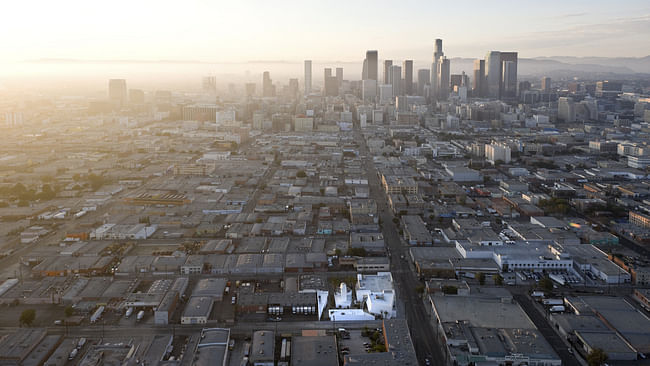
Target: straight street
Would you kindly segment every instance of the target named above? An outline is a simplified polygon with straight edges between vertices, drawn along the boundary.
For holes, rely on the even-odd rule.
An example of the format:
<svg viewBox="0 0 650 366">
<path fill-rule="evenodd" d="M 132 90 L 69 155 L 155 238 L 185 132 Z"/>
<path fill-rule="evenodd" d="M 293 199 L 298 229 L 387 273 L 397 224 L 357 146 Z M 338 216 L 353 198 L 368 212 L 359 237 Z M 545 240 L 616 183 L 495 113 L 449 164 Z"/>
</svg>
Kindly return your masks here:
<svg viewBox="0 0 650 366">
<path fill-rule="evenodd" d="M 354 135 L 360 146 L 360 154 L 364 160 L 370 188 L 370 197 L 376 201 L 379 214 L 383 229 L 384 240 L 391 254 L 391 271 L 393 275 L 398 296 L 404 305 L 407 320 L 418 359 L 421 364 L 425 364 L 425 358 L 429 357 L 434 365 L 446 365 L 444 354 L 434 331 L 430 324 L 424 304 L 416 288 L 421 283 L 409 265 L 407 248 L 400 239 L 398 229 L 393 221 L 394 217 L 389 209 L 386 197 L 378 178 L 377 170 L 369 153 L 364 138 L 357 128 Z"/>
</svg>

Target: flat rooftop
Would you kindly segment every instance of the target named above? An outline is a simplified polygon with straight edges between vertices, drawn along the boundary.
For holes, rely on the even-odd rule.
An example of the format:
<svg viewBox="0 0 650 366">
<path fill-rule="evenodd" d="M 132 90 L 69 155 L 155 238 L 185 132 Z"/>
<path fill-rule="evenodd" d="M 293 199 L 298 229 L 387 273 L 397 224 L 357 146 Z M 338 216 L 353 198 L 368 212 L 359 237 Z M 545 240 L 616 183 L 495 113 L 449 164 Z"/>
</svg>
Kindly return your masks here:
<svg viewBox="0 0 650 366">
<path fill-rule="evenodd" d="M 291 364 L 294 366 L 329 366 L 338 364 L 338 354 L 335 336 L 315 336 L 311 337 L 299 336 L 291 338 Z"/>
<path fill-rule="evenodd" d="M 458 320 L 468 320 L 473 327 L 495 328 L 511 328 L 534 329 L 534 325 L 518 304 L 511 302 L 503 302 L 496 298 L 473 296 L 430 296 L 435 311 L 441 322 L 455 322 Z"/>
</svg>

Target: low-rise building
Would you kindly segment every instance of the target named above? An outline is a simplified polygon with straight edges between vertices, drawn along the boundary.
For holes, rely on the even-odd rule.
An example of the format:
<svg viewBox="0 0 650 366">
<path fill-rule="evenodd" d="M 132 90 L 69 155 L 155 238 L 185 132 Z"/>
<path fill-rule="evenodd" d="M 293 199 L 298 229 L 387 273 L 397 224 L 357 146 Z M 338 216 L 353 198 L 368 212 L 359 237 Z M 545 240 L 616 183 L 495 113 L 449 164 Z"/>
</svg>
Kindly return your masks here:
<svg viewBox="0 0 650 366">
<path fill-rule="evenodd" d="M 210 316 L 213 306 L 214 299 L 211 297 L 196 296 L 192 296 L 189 300 L 186 305 L 183 313 L 181 317 L 181 324 L 206 324 Z"/>
</svg>

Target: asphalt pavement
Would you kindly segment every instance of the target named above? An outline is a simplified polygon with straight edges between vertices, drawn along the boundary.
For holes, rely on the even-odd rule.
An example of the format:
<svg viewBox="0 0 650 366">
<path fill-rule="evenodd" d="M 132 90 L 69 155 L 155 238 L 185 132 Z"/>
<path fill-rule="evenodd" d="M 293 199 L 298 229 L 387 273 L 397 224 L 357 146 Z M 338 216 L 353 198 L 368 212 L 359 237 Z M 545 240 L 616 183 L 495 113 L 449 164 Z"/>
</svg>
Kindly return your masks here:
<svg viewBox="0 0 650 366">
<path fill-rule="evenodd" d="M 569 348 L 556 332 L 542 313 L 534 305 L 531 298 L 524 294 L 513 294 L 513 297 L 519 304 L 557 354 L 559 355 L 562 361 L 562 365 L 567 366 L 582 366 L 575 357 L 575 356 L 569 353 Z"/>
<path fill-rule="evenodd" d="M 398 229 L 393 221 L 394 217 L 388 206 L 387 200 L 379 181 L 376 169 L 366 146 L 365 140 L 358 129 L 354 131 L 356 139 L 360 145 L 360 154 L 364 159 L 370 190 L 370 197 L 376 201 L 381 222 L 383 226 L 383 231 L 384 240 L 391 254 L 391 270 L 394 279 L 398 297 L 404 304 L 407 321 L 418 360 L 421 364 L 425 364 L 425 358 L 429 358 L 434 365 L 443 365 L 447 362 L 445 355 L 429 319 L 421 297 L 417 292 L 416 287 L 421 284 L 415 273 L 411 269 L 408 259 L 408 247 L 403 244 L 398 233 Z"/>
</svg>

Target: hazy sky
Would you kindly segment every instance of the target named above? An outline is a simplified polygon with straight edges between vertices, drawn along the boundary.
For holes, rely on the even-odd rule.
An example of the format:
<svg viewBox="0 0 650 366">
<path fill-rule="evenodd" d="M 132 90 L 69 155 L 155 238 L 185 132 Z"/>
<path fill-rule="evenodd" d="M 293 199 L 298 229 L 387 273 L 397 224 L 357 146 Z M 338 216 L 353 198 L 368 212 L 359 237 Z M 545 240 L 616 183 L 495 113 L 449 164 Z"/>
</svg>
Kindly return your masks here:
<svg viewBox="0 0 650 366">
<path fill-rule="evenodd" d="M 170 60 L 195 60 L 215 62 L 234 62 L 256 60 L 279 60 L 296 61 L 305 59 L 353 61 L 362 60 L 366 49 L 378 49 L 380 58 L 427 60 L 431 58 L 433 38 L 443 38 L 445 53 L 451 57 L 478 57 L 493 49 L 520 51 L 520 57 L 553 56 L 645 56 L 650 54 L 650 0 L 599 0 L 493 1 L 384 0 L 367 1 L 347 0 L 309 1 L 186 0 L 182 1 L 118 0 L 104 1 L 82 0 L 3 1 L 0 28 L 0 59 L 5 62 L 45 58 Z"/>
</svg>

